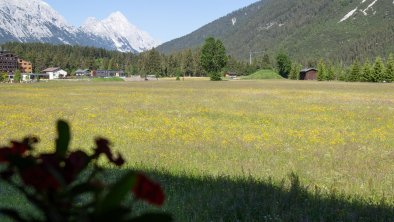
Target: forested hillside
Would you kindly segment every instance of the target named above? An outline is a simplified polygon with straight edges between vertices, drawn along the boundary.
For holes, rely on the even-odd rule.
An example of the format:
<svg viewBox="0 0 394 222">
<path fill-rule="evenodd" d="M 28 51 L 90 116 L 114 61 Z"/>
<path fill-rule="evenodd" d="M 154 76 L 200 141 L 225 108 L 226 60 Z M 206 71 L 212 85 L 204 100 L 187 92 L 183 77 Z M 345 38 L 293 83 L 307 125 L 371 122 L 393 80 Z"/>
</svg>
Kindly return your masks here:
<svg viewBox="0 0 394 222">
<path fill-rule="evenodd" d="M 110 51 L 99 48 L 77 46 L 63 45 L 55 45 L 43 43 L 7 43 L 0 46 L 5 50 L 11 51 L 20 57 L 33 63 L 34 72 L 38 72 L 50 66 L 60 67 L 70 72 L 74 71 L 79 68 L 102 69 L 119 69 L 126 70 L 131 68 L 131 64 L 136 61 L 137 56 L 131 53 L 123 53 L 116 51 Z"/>
<path fill-rule="evenodd" d="M 304 63 L 317 58 L 323 58 L 350 63 L 356 58 L 373 58 L 378 55 L 385 56 L 394 51 L 394 3 L 389 0 L 262 0 L 247 7 L 234 12 L 200 28 L 194 32 L 181 38 L 168 42 L 158 47 L 159 51 L 168 53 L 188 48 L 193 48 L 201 45 L 208 36 L 213 36 L 222 40 L 230 55 L 243 60 L 248 60 L 250 51 L 259 52 L 264 51 L 270 55 L 274 55 L 281 50 L 288 52 L 292 58 Z"/>
</svg>

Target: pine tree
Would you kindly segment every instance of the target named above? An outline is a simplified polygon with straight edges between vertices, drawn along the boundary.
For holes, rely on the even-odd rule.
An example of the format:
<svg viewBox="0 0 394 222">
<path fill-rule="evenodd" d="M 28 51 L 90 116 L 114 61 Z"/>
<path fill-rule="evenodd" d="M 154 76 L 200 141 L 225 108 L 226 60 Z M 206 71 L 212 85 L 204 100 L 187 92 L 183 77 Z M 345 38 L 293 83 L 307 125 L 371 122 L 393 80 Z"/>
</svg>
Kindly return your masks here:
<svg viewBox="0 0 394 222">
<path fill-rule="evenodd" d="M 327 73 L 326 66 L 323 61 L 324 60 L 320 60 L 319 64 L 318 65 L 318 72 L 317 79 L 318 81 L 322 81 L 327 80 Z"/>
<path fill-rule="evenodd" d="M 386 72 L 386 81 L 389 82 L 394 82 L 394 58 L 393 54 L 390 54 L 388 60 L 387 59 Z"/>
<path fill-rule="evenodd" d="M 327 68 L 326 79 L 326 80 L 330 81 L 335 80 L 335 76 L 334 65 L 333 67 L 332 63 L 329 63 Z"/>
<path fill-rule="evenodd" d="M 355 60 L 351 68 L 350 73 L 347 80 L 351 82 L 361 81 L 360 80 L 361 72 L 361 68 L 358 60 Z"/>
<path fill-rule="evenodd" d="M 369 61 L 370 60 L 366 60 L 364 64 L 362 69 L 362 73 L 360 79 L 360 81 L 365 82 L 372 82 L 373 80 L 373 68 Z"/>
<path fill-rule="evenodd" d="M 272 67 L 269 55 L 267 54 L 266 53 L 263 57 L 261 64 L 261 68 L 264 69 L 272 69 Z"/>
<path fill-rule="evenodd" d="M 183 70 L 185 75 L 190 76 L 194 75 L 193 74 L 194 67 L 193 66 L 193 57 L 191 49 L 187 49 L 185 53 L 182 53 L 182 70 Z"/>
<path fill-rule="evenodd" d="M 201 59 L 201 49 L 199 48 L 194 52 L 193 57 L 193 63 L 194 71 L 195 76 L 205 76 L 205 72 L 203 66 L 202 68 Z"/>
<path fill-rule="evenodd" d="M 385 69 L 384 64 L 381 58 L 382 57 L 377 57 L 375 61 L 375 63 L 373 69 L 373 82 L 380 82 L 384 81 L 385 77 Z"/>
<path fill-rule="evenodd" d="M 296 80 L 300 79 L 299 78 L 300 69 L 300 65 L 295 63 L 292 66 L 292 67 L 291 71 L 289 75 L 289 79 Z"/>
<path fill-rule="evenodd" d="M 148 51 L 146 55 L 146 59 L 144 65 L 145 74 L 145 78 L 147 78 L 146 74 L 147 75 L 154 75 L 157 77 L 160 75 L 161 71 L 161 58 L 160 53 L 154 48 L 149 51 Z"/>
<path fill-rule="evenodd" d="M 106 69 L 106 70 L 110 70 L 114 69 L 114 60 L 115 59 L 111 58 L 108 63 Z"/>
</svg>

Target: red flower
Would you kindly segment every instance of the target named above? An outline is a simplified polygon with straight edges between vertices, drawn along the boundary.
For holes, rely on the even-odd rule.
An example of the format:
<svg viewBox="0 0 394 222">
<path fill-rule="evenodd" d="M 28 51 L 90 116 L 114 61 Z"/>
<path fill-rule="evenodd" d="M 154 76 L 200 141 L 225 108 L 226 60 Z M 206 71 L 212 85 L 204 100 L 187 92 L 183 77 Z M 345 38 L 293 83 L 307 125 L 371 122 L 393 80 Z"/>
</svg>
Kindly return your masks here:
<svg viewBox="0 0 394 222">
<path fill-rule="evenodd" d="M 124 163 L 125 162 L 122 156 L 119 153 L 117 158 L 114 158 L 114 157 L 111 150 L 109 146 L 110 144 L 111 143 L 107 140 L 103 138 L 97 138 L 96 141 L 97 148 L 95 150 L 94 158 L 97 158 L 99 155 L 104 154 L 107 156 L 108 160 L 118 166 L 122 166 Z"/>
<path fill-rule="evenodd" d="M 54 168 L 58 170 L 60 168 L 60 164 L 61 160 L 56 153 L 49 153 L 45 154 L 41 154 L 39 157 L 39 161 L 40 159 L 45 166 Z"/>
<path fill-rule="evenodd" d="M 79 151 L 72 152 L 65 161 L 64 174 L 65 179 L 67 183 L 71 183 L 80 172 L 87 166 L 89 162 L 89 158 L 87 154 L 84 152 L 79 150 Z"/>
<path fill-rule="evenodd" d="M 29 147 L 27 143 L 22 143 L 14 141 L 11 141 L 12 145 L 11 149 L 13 150 L 14 154 L 18 155 L 22 155 L 28 151 L 29 149 Z"/>
<path fill-rule="evenodd" d="M 11 148 L 4 147 L 0 149 L 0 163 L 5 163 L 9 162 L 10 158 L 13 154 L 13 152 Z"/>
<path fill-rule="evenodd" d="M 144 175 L 142 174 L 138 174 L 137 176 L 137 180 L 136 184 L 133 188 L 132 191 L 137 199 L 141 199 L 146 201 L 151 204 L 155 205 L 160 206 L 164 203 L 164 194 L 162 189 L 161 188 L 160 184 L 156 183 L 152 181 Z"/>
<path fill-rule="evenodd" d="M 25 184 L 33 187 L 37 190 L 41 191 L 52 190 L 57 190 L 60 186 L 60 184 L 53 176 L 43 164 L 38 164 L 40 165 L 33 166 L 24 170 L 20 173 L 22 179 Z"/>
<path fill-rule="evenodd" d="M 14 157 L 19 157 L 26 153 L 29 148 L 27 144 L 14 141 L 12 141 L 12 146 L 10 147 L 6 147 L 0 148 L 0 163 L 3 163 L 10 162 L 10 160 Z"/>
</svg>

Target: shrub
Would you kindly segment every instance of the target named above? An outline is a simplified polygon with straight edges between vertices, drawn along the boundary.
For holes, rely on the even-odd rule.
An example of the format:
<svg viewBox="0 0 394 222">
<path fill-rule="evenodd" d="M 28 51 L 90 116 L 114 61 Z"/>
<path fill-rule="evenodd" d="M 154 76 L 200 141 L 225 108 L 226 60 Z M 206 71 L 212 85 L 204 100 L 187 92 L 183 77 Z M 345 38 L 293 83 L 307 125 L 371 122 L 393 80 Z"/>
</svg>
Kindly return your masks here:
<svg viewBox="0 0 394 222">
<path fill-rule="evenodd" d="M 125 162 L 120 154 L 114 155 L 110 148 L 110 142 L 103 138 L 96 138 L 93 153 L 89 154 L 81 150 L 70 151 L 69 146 L 71 135 L 68 124 L 63 121 L 58 121 L 58 137 L 55 142 L 55 151 L 51 153 L 41 153 L 35 154 L 34 146 L 39 140 L 35 137 L 27 137 L 21 141 L 12 141 L 10 146 L 0 148 L 0 164 L 5 165 L 1 169 L 0 178 L 22 193 L 30 203 L 34 205 L 43 215 L 43 219 L 31 218 L 23 218 L 21 213 L 14 209 L 0 209 L 0 213 L 5 215 L 17 221 L 107 221 L 153 221 L 171 221 L 171 216 L 163 213 L 150 213 L 135 217 L 132 213 L 131 207 L 123 203 L 127 194 L 131 192 L 136 200 L 142 200 L 160 207 L 164 202 L 164 194 L 159 184 L 148 179 L 144 174 L 128 170 L 116 182 L 108 183 L 102 179 L 105 169 L 99 165 L 99 158 L 104 155 L 109 163 L 116 167 L 122 166 Z"/>
</svg>

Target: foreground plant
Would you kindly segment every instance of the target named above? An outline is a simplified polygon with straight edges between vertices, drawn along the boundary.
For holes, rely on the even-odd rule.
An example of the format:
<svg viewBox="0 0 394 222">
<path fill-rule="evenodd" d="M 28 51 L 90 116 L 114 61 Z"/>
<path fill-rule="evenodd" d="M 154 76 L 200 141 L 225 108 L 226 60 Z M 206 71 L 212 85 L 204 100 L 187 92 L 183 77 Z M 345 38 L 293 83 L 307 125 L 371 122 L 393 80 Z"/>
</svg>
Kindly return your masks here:
<svg viewBox="0 0 394 222">
<path fill-rule="evenodd" d="M 27 137 L 21 141 L 12 141 L 10 146 L 0 148 L 0 162 L 3 166 L 0 171 L 0 178 L 18 190 L 42 213 L 43 217 L 38 219 L 31 216 L 24 218 L 20 212 L 14 209 L 0 209 L 0 213 L 7 216 L 15 221 L 107 221 L 171 221 L 171 216 L 163 213 L 147 213 L 139 216 L 133 215 L 132 207 L 124 203 L 127 195 L 131 192 L 135 200 L 141 200 L 158 207 L 162 206 L 164 202 L 164 194 L 159 184 L 152 181 L 143 174 L 128 170 L 116 181 L 108 184 L 103 178 L 106 170 L 98 164 L 99 157 L 104 156 L 114 167 L 121 167 L 125 162 L 120 154 L 114 155 L 110 148 L 110 142 L 102 137 L 95 140 L 96 145 L 91 155 L 81 150 L 70 151 L 69 146 L 71 135 L 68 124 L 61 120 L 57 122 L 58 136 L 55 142 L 55 151 L 51 153 L 34 153 L 34 145 L 40 141 L 35 137 Z"/>
</svg>

